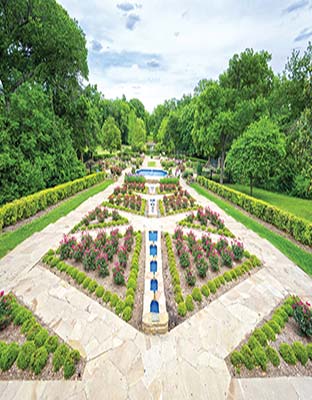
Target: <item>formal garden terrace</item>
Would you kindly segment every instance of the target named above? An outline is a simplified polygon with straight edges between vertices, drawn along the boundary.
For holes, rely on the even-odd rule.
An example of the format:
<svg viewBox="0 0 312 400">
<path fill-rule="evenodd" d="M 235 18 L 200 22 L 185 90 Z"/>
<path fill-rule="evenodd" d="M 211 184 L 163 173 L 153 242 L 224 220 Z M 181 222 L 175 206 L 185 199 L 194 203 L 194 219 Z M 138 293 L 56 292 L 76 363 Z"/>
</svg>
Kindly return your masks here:
<svg viewBox="0 0 312 400">
<path fill-rule="evenodd" d="M 200 195 L 181 177 L 168 176 L 157 181 L 130 173 L 126 170 L 108 188 L 86 201 L 73 212 L 24 242 L 0 261 L 3 290 L 1 294 L 0 380 L 14 383 L 14 387 L 32 391 L 34 381 L 52 395 L 51 382 L 73 382 L 74 386 L 58 386 L 63 396 L 78 395 L 81 390 L 93 391 L 99 379 L 117 398 L 126 398 L 136 387 L 151 393 L 155 390 L 154 399 L 162 392 L 164 398 L 169 398 L 173 381 L 177 390 L 204 399 L 207 395 L 207 383 L 215 398 L 238 398 L 249 395 L 267 383 L 277 388 L 280 384 L 296 392 L 309 385 L 311 374 L 311 300 L 312 286 L 311 279 L 273 246 L 235 220 L 204 196 Z M 143 161 L 142 169 L 152 161 L 146 157 Z M 152 159 L 158 169 L 160 159 Z M 184 376 L 182 389 L 180 375 Z"/>
</svg>

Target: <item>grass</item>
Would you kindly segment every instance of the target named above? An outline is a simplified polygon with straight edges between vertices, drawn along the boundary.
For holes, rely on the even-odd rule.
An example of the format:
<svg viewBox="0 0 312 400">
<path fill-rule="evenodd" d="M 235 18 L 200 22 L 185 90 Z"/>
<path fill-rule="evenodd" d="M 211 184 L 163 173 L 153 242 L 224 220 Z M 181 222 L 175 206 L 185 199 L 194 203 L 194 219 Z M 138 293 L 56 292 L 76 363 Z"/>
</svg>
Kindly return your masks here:
<svg viewBox="0 0 312 400">
<path fill-rule="evenodd" d="M 148 161 L 148 167 L 156 167 L 156 161 Z"/>
<path fill-rule="evenodd" d="M 305 219 L 312 222 L 312 200 L 303 199 L 289 196 L 284 194 L 276 193 L 265 190 L 264 189 L 254 188 L 253 191 L 253 197 L 262 200 L 297 216 Z M 229 184 L 225 186 L 227 186 L 248 195 L 250 194 L 249 187 L 244 185 L 236 184 Z"/>
<path fill-rule="evenodd" d="M 8 252 L 12 250 L 18 245 L 34 233 L 42 230 L 50 224 L 56 222 L 60 218 L 66 215 L 73 210 L 90 197 L 106 189 L 114 181 L 108 180 L 98 185 L 94 186 L 83 192 L 78 194 L 71 198 L 41 217 L 35 219 L 11 232 L 8 232 L 0 235 L 0 258 L 4 257 Z"/>
<path fill-rule="evenodd" d="M 190 185 L 201 195 L 214 202 L 229 215 L 246 226 L 248 228 L 254 231 L 261 237 L 266 239 L 270 242 L 304 271 L 312 277 L 312 254 L 305 251 L 286 238 L 272 231 L 240 211 L 225 200 L 219 198 L 197 184 Z"/>
</svg>

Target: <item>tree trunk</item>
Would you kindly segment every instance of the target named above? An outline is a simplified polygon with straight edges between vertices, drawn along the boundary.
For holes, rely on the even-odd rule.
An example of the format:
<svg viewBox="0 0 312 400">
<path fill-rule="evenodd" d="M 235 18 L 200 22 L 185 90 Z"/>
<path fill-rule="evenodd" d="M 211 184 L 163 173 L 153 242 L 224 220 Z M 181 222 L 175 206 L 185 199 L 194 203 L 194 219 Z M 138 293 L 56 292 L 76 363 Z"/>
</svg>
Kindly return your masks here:
<svg viewBox="0 0 312 400">
<path fill-rule="evenodd" d="M 221 154 L 220 167 L 220 184 L 223 184 L 224 169 L 225 153 L 224 147 L 223 146 Z"/>
<path fill-rule="evenodd" d="M 250 196 L 253 196 L 253 178 L 254 177 L 250 176 Z"/>
</svg>

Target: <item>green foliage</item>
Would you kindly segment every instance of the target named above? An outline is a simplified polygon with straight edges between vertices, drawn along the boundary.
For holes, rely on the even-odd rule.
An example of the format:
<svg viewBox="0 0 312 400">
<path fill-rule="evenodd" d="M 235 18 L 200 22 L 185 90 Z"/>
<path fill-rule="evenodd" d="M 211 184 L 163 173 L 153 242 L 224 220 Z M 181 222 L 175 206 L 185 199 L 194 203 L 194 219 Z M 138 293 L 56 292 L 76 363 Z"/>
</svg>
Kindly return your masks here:
<svg viewBox="0 0 312 400">
<path fill-rule="evenodd" d="M 209 281 L 208 280 L 207 285 L 209 289 L 212 294 L 215 294 L 217 290 L 216 285 L 214 281 Z"/>
<path fill-rule="evenodd" d="M 297 359 L 297 360 L 301 362 L 301 364 L 305 366 L 307 363 L 309 358 L 308 353 L 306 348 L 301 342 L 297 341 L 296 341 L 292 343 L 292 349 Z"/>
<path fill-rule="evenodd" d="M 122 315 L 123 321 L 124 319 L 127 323 L 132 317 L 132 309 L 128 306 L 124 308 Z"/>
<path fill-rule="evenodd" d="M 278 353 L 275 349 L 269 346 L 268 345 L 265 349 L 266 354 L 268 359 L 272 364 L 275 368 L 276 367 L 280 365 L 280 361 Z"/>
<path fill-rule="evenodd" d="M 266 371 L 268 359 L 265 350 L 261 347 L 258 346 L 254 348 L 252 352 L 256 362 L 256 364 L 260 366 L 263 371 Z"/>
<path fill-rule="evenodd" d="M 70 350 L 68 346 L 64 344 L 61 344 L 56 350 L 54 353 L 52 362 L 54 371 L 57 372 L 64 364 L 67 357 L 70 352 Z"/>
<path fill-rule="evenodd" d="M 250 349 L 252 350 L 256 348 L 257 347 L 261 347 L 261 345 L 257 338 L 253 335 L 251 335 L 247 343 Z"/>
<path fill-rule="evenodd" d="M 306 346 L 307 351 L 308 355 L 308 356 L 312 362 L 312 343 L 308 343 Z"/>
<path fill-rule="evenodd" d="M 265 333 L 259 328 L 258 328 L 254 330 L 253 335 L 258 341 L 262 347 L 267 345 L 267 338 Z"/>
<path fill-rule="evenodd" d="M 254 356 L 252 352 L 248 346 L 247 345 L 243 345 L 240 351 L 243 363 L 248 370 L 252 370 L 254 368 L 255 364 Z"/>
<path fill-rule="evenodd" d="M 94 293 L 98 286 L 98 283 L 94 280 L 90 281 L 90 282 L 88 286 L 88 290 L 90 293 Z"/>
<path fill-rule="evenodd" d="M 195 301 L 200 302 L 202 301 L 202 296 L 201 292 L 199 288 L 194 288 L 192 292 L 192 296 Z"/>
<path fill-rule="evenodd" d="M 51 336 L 49 336 L 45 342 L 44 345 L 49 353 L 54 353 L 57 348 L 59 345 L 59 340 L 57 336 L 55 335 Z"/>
<path fill-rule="evenodd" d="M 15 325 L 22 325 L 26 320 L 30 319 L 32 315 L 31 311 L 26 309 L 27 308 L 21 307 L 19 311 L 15 317 L 13 321 Z"/>
<path fill-rule="evenodd" d="M 48 360 L 49 353 L 48 353 L 47 349 L 43 346 L 37 349 L 34 353 L 32 353 L 30 361 L 30 366 L 32 370 L 36 375 L 40 374 L 42 370 L 45 366 Z"/>
<path fill-rule="evenodd" d="M 262 327 L 261 329 L 265 334 L 267 338 L 268 341 L 275 341 L 276 339 L 276 337 L 274 331 L 268 323 L 265 323 Z"/>
<path fill-rule="evenodd" d="M 121 147 L 121 133 L 113 117 L 108 117 L 105 122 L 102 128 L 102 136 L 103 140 L 102 144 L 105 149 L 109 149 L 110 151 L 119 150 Z"/>
<path fill-rule="evenodd" d="M 18 356 L 20 349 L 17 343 L 14 342 L 12 343 L 1 346 L 0 363 L 0 368 L 4 371 L 5 371 L 9 370 L 14 363 Z"/>
<path fill-rule="evenodd" d="M 25 370 L 29 367 L 32 354 L 37 350 L 36 346 L 34 342 L 32 341 L 27 341 L 21 346 L 17 359 L 17 365 L 19 369 Z"/>
<path fill-rule="evenodd" d="M 103 286 L 98 286 L 95 291 L 95 295 L 99 298 L 103 297 L 104 294 L 104 290 Z"/>
<path fill-rule="evenodd" d="M 188 312 L 189 310 L 190 312 L 194 310 L 194 306 L 193 297 L 191 295 L 187 295 L 185 299 L 185 304 Z"/>
<path fill-rule="evenodd" d="M 285 343 L 281 343 L 279 347 L 279 350 L 280 354 L 287 364 L 294 365 L 296 364 L 296 356 L 292 348 L 289 344 Z"/>
<path fill-rule="evenodd" d="M 177 310 L 179 315 L 183 317 L 187 314 L 187 308 L 185 303 L 184 302 L 180 302 L 178 305 L 178 309 Z"/>
<path fill-rule="evenodd" d="M 209 297 L 210 291 L 207 285 L 203 285 L 201 288 L 201 290 L 202 294 L 206 297 Z"/>
<path fill-rule="evenodd" d="M 240 352 L 238 351 L 233 351 L 230 356 L 230 360 L 233 366 L 236 367 L 240 366 L 243 362 L 243 358 Z"/>
<path fill-rule="evenodd" d="M 34 341 L 36 346 L 39 347 L 43 346 L 47 339 L 48 339 L 49 335 L 49 334 L 47 330 L 43 328 L 41 328 L 36 335 L 35 334 Z"/>
</svg>

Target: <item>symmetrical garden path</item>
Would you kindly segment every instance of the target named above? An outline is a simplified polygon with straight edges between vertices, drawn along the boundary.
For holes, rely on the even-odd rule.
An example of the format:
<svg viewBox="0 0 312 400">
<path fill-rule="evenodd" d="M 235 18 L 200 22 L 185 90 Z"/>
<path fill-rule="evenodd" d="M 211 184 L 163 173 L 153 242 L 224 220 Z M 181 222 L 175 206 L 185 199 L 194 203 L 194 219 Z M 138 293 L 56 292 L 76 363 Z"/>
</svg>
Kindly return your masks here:
<svg viewBox="0 0 312 400">
<path fill-rule="evenodd" d="M 199 204 L 206 205 L 219 212 L 230 230 L 243 241 L 247 249 L 261 258 L 265 267 L 223 295 L 166 335 L 160 336 L 148 336 L 138 331 L 77 289 L 37 264 L 39 260 L 48 249 L 57 246 L 63 234 L 68 232 L 86 213 L 108 197 L 112 192 L 114 187 L 122 182 L 122 177 L 115 184 L 88 200 L 68 215 L 27 240 L 0 261 L 0 283 L 5 290 L 12 289 L 16 295 L 62 338 L 86 356 L 87 364 L 81 381 L 0 381 L 0 398 L 5 400 L 22 399 L 188 399 L 284 399 L 310 399 L 312 391 L 312 378 L 231 379 L 224 359 L 257 324 L 264 317 L 289 293 L 295 293 L 308 300 L 312 293 L 312 280 L 268 242 L 228 216 L 214 204 L 186 187 Z M 177 221 L 185 217 L 181 214 L 162 218 L 147 218 L 125 213 L 135 229 L 153 229 L 157 227 L 164 231 L 173 232 Z"/>
</svg>

